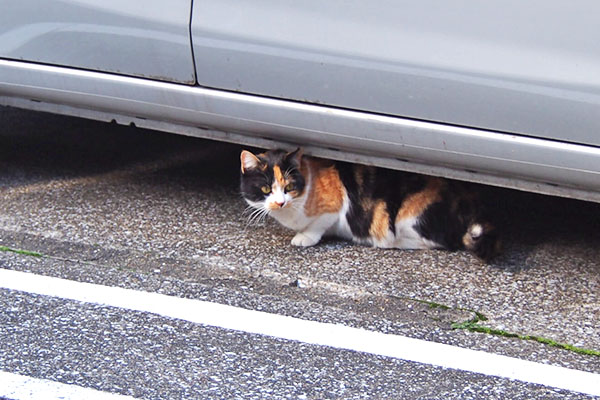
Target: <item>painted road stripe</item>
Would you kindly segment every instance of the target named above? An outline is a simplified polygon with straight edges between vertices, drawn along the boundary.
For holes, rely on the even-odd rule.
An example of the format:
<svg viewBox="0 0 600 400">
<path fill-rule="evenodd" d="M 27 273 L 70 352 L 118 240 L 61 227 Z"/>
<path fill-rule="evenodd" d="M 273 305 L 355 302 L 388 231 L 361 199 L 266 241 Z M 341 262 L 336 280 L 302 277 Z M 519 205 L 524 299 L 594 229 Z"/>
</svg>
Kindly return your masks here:
<svg viewBox="0 0 600 400">
<path fill-rule="evenodd" d="M 133 397 L 99 391 L 94 389 L 73 385 L 60 383 L 48 380 L 32 378 L 0 371 L 0 397 L 4 397 L 9 399 L 28 400 L 79 400 L 83 399 L 88 400 L 133 400 Z"/>
<path fill-rule="evenodd" d="M 219 304 L 121 288 L 79 282 L 16 271 L 0 269 L 0 287 L 13 290 L 151 313 L 211 326 L 302 342 L 396 358 L 426 364 L 505 378 L 593 395 L 600 395 L 600 374 L 593 373 L 544 364 L 422 340 L 339 325 L 306 320 Z"/>
</svg>

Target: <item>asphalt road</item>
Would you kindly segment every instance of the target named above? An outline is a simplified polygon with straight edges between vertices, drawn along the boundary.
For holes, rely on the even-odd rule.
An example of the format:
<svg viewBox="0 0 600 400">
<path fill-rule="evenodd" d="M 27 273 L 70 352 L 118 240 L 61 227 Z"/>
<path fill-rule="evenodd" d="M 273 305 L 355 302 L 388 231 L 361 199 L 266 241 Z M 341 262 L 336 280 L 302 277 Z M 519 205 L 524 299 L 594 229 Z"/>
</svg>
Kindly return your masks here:
<svg viewBox="0 0 600 400">
<path fill-rule="evenodd" d="M 0 268 L 97 284 L 230 305 L 241 308 L 413 338 L 598 374 L 598 388 L 600 376 L 600 205 L 498 189 L 492 190 L 505 232 L 505 254 L 488 266 L 464 252 L 382 250 L 331 240 L 309 249 L 291 247 L 293 234 L 271 221 L 249 226 L 238 190 L 239 146 L 90 121 L 0 107 L 0 247 Z M 384 356 L 221 328 L 160 315 L 4 288 L 0 290 L 0 371 L 140 398 L 341 398 L 472 399 L 591 398 L 576 392 Z"/>
</svg>

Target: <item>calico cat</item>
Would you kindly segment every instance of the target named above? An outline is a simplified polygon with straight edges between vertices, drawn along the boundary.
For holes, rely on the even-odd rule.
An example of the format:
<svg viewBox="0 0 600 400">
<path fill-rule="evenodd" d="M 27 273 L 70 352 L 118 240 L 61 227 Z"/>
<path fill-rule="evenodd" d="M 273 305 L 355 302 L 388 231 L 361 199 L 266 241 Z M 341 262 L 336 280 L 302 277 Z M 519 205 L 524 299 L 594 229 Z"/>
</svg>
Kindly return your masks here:
<svg viewBox="0 0 600 400">
<path fill-rule="evenodd" d="M 439 248 L 451 250 L 467 249 L 481 259 L 488 261 L 499 252 L 499 243 L 496 228 L 484 218 L 483 209 L 470 184 L 404 172 L 303 156 L 300 148 L 292 152 L 273 150 L 257 155 L 245 150 L 241 152 L 241 191 L 244 198 L 254 211 L 253 216 L 259 218 L 270 215 L 283 225 L 297 232 L 291 243 L 296 246 L 312 246 L 318 243 L 323 236 L 334 236 L 377 247 L 408 249 L 426 249 Z"/>
</svg>

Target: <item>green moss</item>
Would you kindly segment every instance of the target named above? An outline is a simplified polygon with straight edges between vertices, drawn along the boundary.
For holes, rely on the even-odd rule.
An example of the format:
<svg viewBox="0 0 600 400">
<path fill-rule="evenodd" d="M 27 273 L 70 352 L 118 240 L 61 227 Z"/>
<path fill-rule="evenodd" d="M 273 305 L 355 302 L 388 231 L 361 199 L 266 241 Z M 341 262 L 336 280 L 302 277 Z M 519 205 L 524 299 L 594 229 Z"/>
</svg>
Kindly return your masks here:
<svg viewBox="0 0 600 400">
<path fill-rule="evenodd" d="M 438 308 L 446 310 L 455 310 L 472 313 L 473 317 L 471 319 L 461 322 L 455 322 L 451 324 L 452 329 L 460 329 L 474 332 L 524 340 L 533 341 L 546 345 L 574 352 L 580 354 L 600 357 L 600 351 L 592 349 L 588 349 L 579 347 L 564 343 L 557 342 L 551 339 L 533 335 L 522 335 L 508 331 L 491 328 L 480 324 L 489 319 L 483 314 L 471 309 L 456 307 L 452 307 L 430 301 L 418 299 L 413 299 L 402 297 L 398 297 L 400 298 L 422 304 L 426 304 L 431 308 Z"/>
<path fill-rule="evenodd" d="M 551 339 L 533 335 L 522 335 L 498 329 L 491 328 L 478 324 L 486 319 L 480 319 L 481 314 L 477 313 L 473 319 L 466 321 L 452 324 L 452 329 L 462 329 L 475 332 L 494 335 L 504 337 L 532 341 L 547 345 L 553 347 L 559 348 L 580 354 L 600 357 L 600 351 L 596 350 L 583 348 L 564 343 L 557 342 Z"/>
<path fill-rule="evenodd" d="M 40 253 L 20 249 L 16 249 L 4 246 L 0 246 L 0 251 L 6 252 L 10 252 L 18 254 L 36 257 L 44 257 L 44 255 Z"/>
<path fill-rule="evenodd" d="M 418 303 L 427 305 L 430 308 L 435 309 L 440 308 L 438 309 L 449 310 L 451 309 L 451 307 L 441 304 L 425 300 L 422 300 L 414 299 L 412 300 Z"/>
</svg>

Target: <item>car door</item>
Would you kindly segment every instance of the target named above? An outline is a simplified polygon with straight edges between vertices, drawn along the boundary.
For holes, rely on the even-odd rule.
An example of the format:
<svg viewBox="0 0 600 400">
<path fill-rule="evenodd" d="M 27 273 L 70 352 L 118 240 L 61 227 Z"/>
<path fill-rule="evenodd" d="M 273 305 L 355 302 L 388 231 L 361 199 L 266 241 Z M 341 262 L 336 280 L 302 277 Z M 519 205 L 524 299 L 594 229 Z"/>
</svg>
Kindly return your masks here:
<svg viewBox="0 0 600 400">
<path fill-rule="evenodd" d="M 78 68 L 188 84 L 195 84 L 195 74 L 189 29 L 191 8 L 191 0 L 28 0 L 11 1 L 0 0 L 0 58 L 29 61 L 40 63 Z"/>
<path fill-rule="evenodd" d="M 435 0 L 410 1 L 384 0 L 373 2 L 354 0 L 257 0 L 250 2 L 231 0 L 196 0 L 192 25 L 194 51 L 199 85 L 209 87 L 420 120 L 596 146 L 600 144 L 600 35 L 598 27 L 600 3 L 593 0 L 569 2 L 554 0 L 493 0 L 485 1 L 465 0 L 450 2 Z"/>
</svg>

